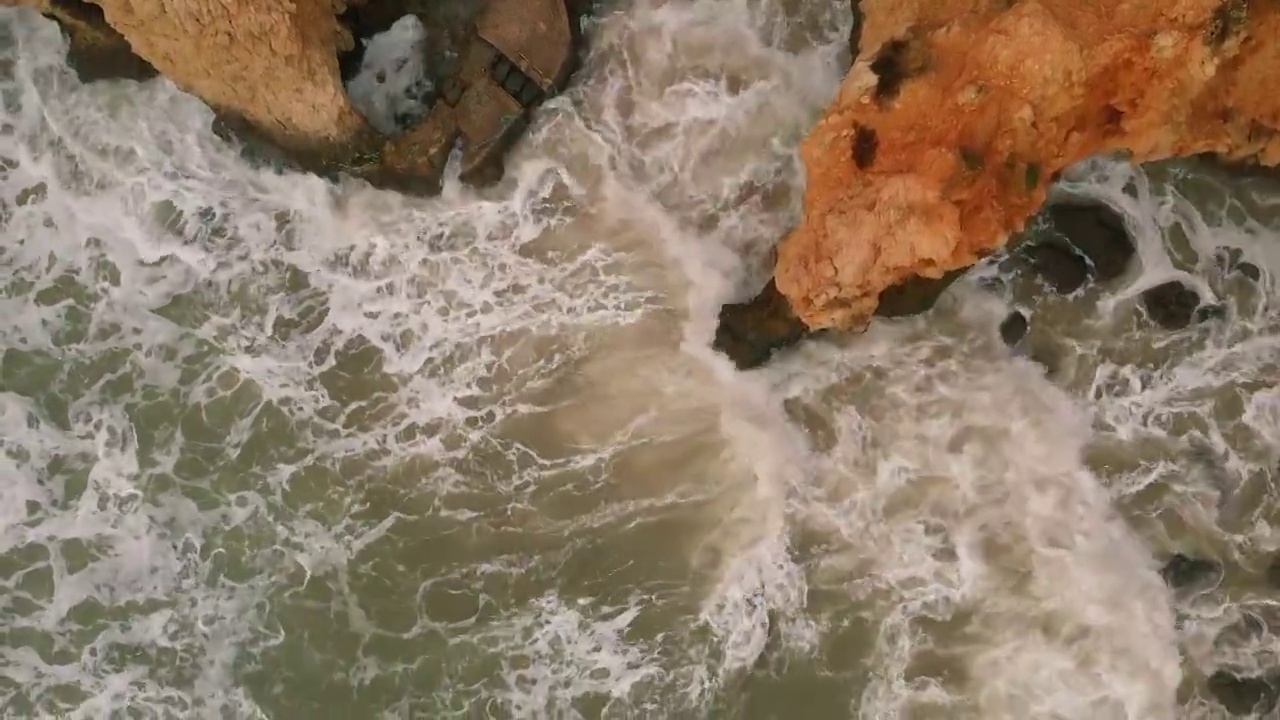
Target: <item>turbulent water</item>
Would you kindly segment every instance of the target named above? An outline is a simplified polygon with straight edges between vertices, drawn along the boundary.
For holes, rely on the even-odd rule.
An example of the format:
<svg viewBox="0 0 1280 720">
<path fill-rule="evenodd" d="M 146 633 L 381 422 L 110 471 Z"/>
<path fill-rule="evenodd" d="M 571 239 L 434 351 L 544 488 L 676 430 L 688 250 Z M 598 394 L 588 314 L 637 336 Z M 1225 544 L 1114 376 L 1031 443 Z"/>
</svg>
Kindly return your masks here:
<svg viewBox="0 0 1280 720">
<path fill-rule="evenodd" d="M 58 28 L 30 13 L 0 13 L 0 281 L 0 670 L 3 717 L 438 718 L 1212 718 L 1223 714 L 1205 687 L 1215 669 L 1251 676 L 1280 667 L 1280 593 L 1266 577 L 1279 537 L 1280 337 L 1273 273 L 1280 268 L 1280 194 L 1179 164 L 1140 169 L 1098 160 L 1057 190 L 1104 199 L 1124 212 L 1139 241 L 1140 267 L 1112 285 L 1058 298 L 993 262 L 956 285 L 931 314 L 805 345 L 760 370 L 741 374 L 708 349 L 719 304 L 751 295 L 766 275 L 771 245 L 798 216 L 802 178 L 795 147 L 833 92 L 846 65 L 847 4 L 756 0 L 638 0 L 589 24 L 590 53 L 572 91 L 544 106 L 498 187 L 479 193 L 450 180 L 442 197 L 425 201 L 280 171 L 242 154 L 210 133 L 210 110 L 163 80 L 81 85 L 67 68 Z M 1135 294 L 1165 279 L 1182 278 L 1227 307 L 1227 317 L 1171 334 L 1146 321 Z M 1156 572 L 1173 551 L 1222 561 L 1222 583 L 1173 594 Z M 995 327 L 1012 304 L 1031 313 L 1030 358 L 1004 349 Z M 1233 246 L 1263 270 L 1260 282 L 1220 270 L 1214 253 Z"/>
</svg>

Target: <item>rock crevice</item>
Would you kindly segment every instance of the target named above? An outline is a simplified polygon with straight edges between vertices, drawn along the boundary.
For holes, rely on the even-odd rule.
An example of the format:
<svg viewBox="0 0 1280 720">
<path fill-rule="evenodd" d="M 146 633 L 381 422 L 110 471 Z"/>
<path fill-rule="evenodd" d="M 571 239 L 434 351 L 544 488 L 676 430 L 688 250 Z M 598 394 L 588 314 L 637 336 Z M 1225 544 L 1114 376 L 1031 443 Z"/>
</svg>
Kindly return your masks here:
<svg viewBox="0 0 1280 720">
<path fill-rule="evenodd" d="M 416 0 L 92 0 L 0 0 L 0 6 L 28 6 L 58 21 L 70 38 L 72 61 L 85 81 L 107 77 L 146 78 L 158 71 L 214 108 L 222 128 L 269 143 L 303 168 L 324 173 L 343 171 L 403 190 L 428 193 L 437 190 L 449 152 L 459 143 L 463 150 L 463 180 L 480 184 L 502 176 L 502 155 L 524 127 L 531 109 L 566 86 L 580 50 L 578 24 L 584 3 L 561 0 L 460 0 L 454 3 L 427 3 Z M 385 30 L 405 15 L 415 15 L 426 29 L 423 62 L 435 72 L 429 112 L 394 137 L 385 136 L 355 107 L 344 83 L 359 69 L 364 34 Z"/>
</svg>

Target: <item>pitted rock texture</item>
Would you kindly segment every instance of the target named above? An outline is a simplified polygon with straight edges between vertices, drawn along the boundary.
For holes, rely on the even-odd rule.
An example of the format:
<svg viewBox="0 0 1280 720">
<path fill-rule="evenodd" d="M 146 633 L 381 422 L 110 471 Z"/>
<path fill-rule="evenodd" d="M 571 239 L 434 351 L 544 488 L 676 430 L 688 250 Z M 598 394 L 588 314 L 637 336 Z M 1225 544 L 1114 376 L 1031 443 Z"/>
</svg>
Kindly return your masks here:
<svg viewBox="0 0 1280 720">
<path fill-rule="evenodd" d="M 861 328 L 870 320 L 885 290 L 915 277 L 940 278 L 1001 247 L 1044 204 L 1051 179 L 1063 169 L 1093 155 L 1126 150 L 1136 162 L 1203 153 L 1268 165 L 1280 164 L 1280 97 L 1273 80 L 1280 63 L 1280 4 L 1269 0 L 938 0 L 860 0 L 859 53 L 833 104 L 801 146 L 808 177 L 803 221 L 780 245 L 774 281 L 797 315 L 809 328 Z"/>
</svg>

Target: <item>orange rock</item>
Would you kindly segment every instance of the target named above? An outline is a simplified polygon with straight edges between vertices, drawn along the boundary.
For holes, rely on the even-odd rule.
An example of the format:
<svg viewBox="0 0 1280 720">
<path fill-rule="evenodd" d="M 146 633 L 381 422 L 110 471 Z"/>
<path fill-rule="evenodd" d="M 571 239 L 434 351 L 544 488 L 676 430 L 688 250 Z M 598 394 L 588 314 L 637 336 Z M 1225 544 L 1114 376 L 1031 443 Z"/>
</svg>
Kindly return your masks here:
<svg viewBox="0 0 1280 720">
<path fill-rule="evenodd" d="M 1274 165 L 1280 162 L 1280 96 L 1272 82 L 1280 66 L 1280 4 L 1258 0 L 938 0 L 862 0 L 861 50 L 833 104 L 801 146 L 808 177 L 803 221 L 780 245 L 774 281 L 797 315 L 809 328 L 860 328 L 869 321 L 884 290 L 915 277 L 936 278 L 969 265 L 1002 246 L 1043 205 L 1049 183 L 1057 172 L 1092 155 L 1124 149 L 1140 162 L 1207 152 Z"/>
<path fill-rule="evenodd" d="M 587 4 L 573 0 L 217 0 L 0 0 L 0 6 L 27 6 L 58 21 L 70 39 L 70 59 L 85 80 L 106 77 L 148 77 L 158 71 L 186 91 L 204 100 L 218 114 L 218 127 L 267 141 L 304 168 L 324 172 L 342 170 L 382 185 L 422 194 L 438 191 L 446 160 L 457 141 L 463 150 L 461 179 L 478 185 L 501 177 L 503 154 L 519 136 L 535 106 L 566 86 L 580 51 L 579 19 Z M 343 84 L 339 56 L 357 57 L 349 23 L 369 31 L 383 31 L 404 14 L 415 14 L 433 33 L 437 51 L 461 50 L 463 67 L 443 73 L 442 99 L 418 125 L 384 138 L 353 105 Z"/>
<path fill-rule="evenodd" d="M 315 156 L 320 160 L 347 157 L 353 146 L 374 147 L 382 141 L 348 99 L 339 74 L 338 51 L 351 48 L 353 40 L 336 17 L 347 5 L 343 0 L 193 0 L 182 2 L 159 0 L 93 0 L 103 9 L 107 22 L 129 40 L 133 50 L 181 88 L 201 98 L 217 111 L 238 118 L 295 156 Z"/>
</svg>

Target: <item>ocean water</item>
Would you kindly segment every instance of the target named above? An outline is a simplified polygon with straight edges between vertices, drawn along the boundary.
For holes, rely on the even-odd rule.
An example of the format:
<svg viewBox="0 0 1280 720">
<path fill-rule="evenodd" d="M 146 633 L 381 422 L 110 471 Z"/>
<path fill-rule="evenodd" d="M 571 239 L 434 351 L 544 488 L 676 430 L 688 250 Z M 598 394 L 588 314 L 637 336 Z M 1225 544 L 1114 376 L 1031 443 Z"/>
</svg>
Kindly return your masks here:
<svg viewBox="0 0 1280 720">
<path fill-rule="evenodd" d="M 24 11 L 0 10 L 0 716 L 20 718 L 917 718 L 1145 720 L 1224 717 L 1206 679 L 1217 671 L 1264 676 L 1280 669 L 1280 591 L 1267 574 L 1279 537 L 1280 385 L 1280 191 L 1188 162 L 1137 168 L 1100 158 L 1074 170 L 1056 192 L 1099 199 L 1123 212 L 1140 256 L 1126 278 L 1058 298 L 998 258 L 956 283 L 932 313 L 802 345 L 758 371 L 738 372 L 709 349 L 719 305 L 752 295 L 768 274 L 771 246 L 798 218 L 804 183 L 795 148 L 833 94 L 846 66 L 847 4 L 750 0 L 638 1 L 603 10 L 587 29 L 591 50 L 571 91 L 543 106 L 499 186 L 478 192 L 450 180 L 439 198 L 417 199 L 275 169 L 214 137 L 209 109 L 164 80 L 79 84 L 56 26 Z M 1225 317 L 1172 333 L 1151 326 L 1136 296 L 1167 279 L 1183 279 L 1226 309 Z M 1171 592 L 1158 571 L 1173 552 L 1221 562 L 1220 581 Z M 1030 354 L 1019 356 L 1001 345 L 996 327 L 1011 307 L 1031 316 Z M 1234 248 L 1259 269 L 1257 281 L 1220 267 L 1221 248 Z"/>
</svg>

